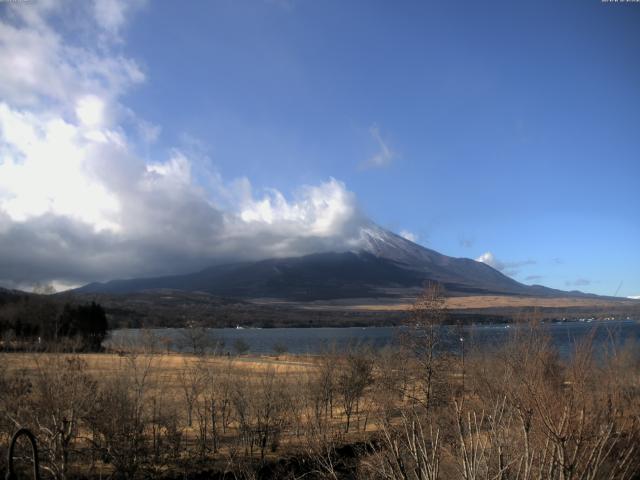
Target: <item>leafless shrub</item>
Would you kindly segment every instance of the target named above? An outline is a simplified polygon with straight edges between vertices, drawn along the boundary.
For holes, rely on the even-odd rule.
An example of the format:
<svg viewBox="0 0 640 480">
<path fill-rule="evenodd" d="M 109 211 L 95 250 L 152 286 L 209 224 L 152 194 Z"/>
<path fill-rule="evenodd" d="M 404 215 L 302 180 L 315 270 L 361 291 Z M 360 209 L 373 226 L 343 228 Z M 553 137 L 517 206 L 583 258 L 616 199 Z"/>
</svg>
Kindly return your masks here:
<svg viewBox="0 0 640 480">
<path fill-rule="evenodd" d="M 199 397 L 205 386 L 207 373 L 205 368 L 200 361 L 194 362 L 188 357 L 183 360 L 183 366 L 182 370 L 178 376 L 178 381 L 182 391 L 185 403 L 187 418 L 187 426 L 192 428 L 193 422 L 193 411 Z"/>
<path fill-rule="evenodd" d="M 163 466 L 176 461 L 181 453 L 184 434 L 184 428 L 179 420 L 178 407 L 172 402 L 165 402 L 163 396 L 155 394 L 150 400 L 151 409 L 149 419 L 150 448 L 152 453 L 152 461 L 154 465 Z"/>
<path fill-rule="evenodd" d="M 178 344 L 179 346 L 196 355 L 203 355 L 208 351 L 217 351 L 219 344 L 210 335 L 207 329 L 203 327 L 195 325 L 188 325 L 187 327 L 180 330 L 180 336 L 178 340 Z"/>
<path fill-rule="evenodd" d="M 388 422 L 398 413 L 398 406 L 403 404 L 411 380 L 407 366 L 409 356 L 407 351 L 400 348 L 387 347 L 377 352 L 374 359 L 374 380 L 371 395 L 373 403 L 372 407 L 375 412 L 383 421 Z"/>
<path fill-rule="evenodd" d="M 337 373 L 336 390 L 339 395 L 346 421 L 345 428 L 345 432 L 348 433 L 351 425 L 351 421 L 354 414 L 358 415 L 360 403 L 366 389 L 372 382 L 373 364 L 369 350 L 364 349 L 354 349 L 347 354 L 341 367 Z"/>
<path fill-rule="evenodd" d="M 572 357 L 568 362 L 560 362 L 556 351 L 540 327 L 534 323 L 519 330 L 504 347 L 492 355 L 473 358 L 472 367 L 475 396 L 466 411 L 461 402 L 454 405 L 458 428 L 458 446 L 463 478 L 569 479 L 624 478 L 639 467 L 634 463 L 638 442 L 638 416 L 613 404 L 611 382 L 600 381 L 600 368 L 610 371 L 605 362 L 601 368 L 594 357 L 590 336 L 576 344 Z"/>
<path fill-rule="evenodd" d="M 344 433 L 331 427 L 330 423 L 325 421 L 315 422 L 310 424 L 305 434 L 304 443 L 305 454 L 309 458 L 311 465 L 310 473 L 322 478 L 337 480 L 339 479 L 338 465 L 339 459 L 337 448 L 344 443 Z"/>
<path fill-rule="evenodd" d="M 287 418 L 287 392 L 282 379 L 277 376 L 274 369 L 270 369 L 252 384 L 247 379 L 236 382 L 232 395 L 232 400 L 238 421 L 241 440 L 246 454 L 252 456 L 255 448 L 259 453 L 260 459 L 264 459 L 267 448 L 274 452 L 279 444 L 281 434 L 286 424 Z"/>
<path fill-rule="evenodd" d="M 330 352 L 327 352 L 319 358 L 317 369 L 306 377 L 306 389 L 308 393 L 311 405 L 313 420 L 318 426 L 333 417 L 333 411 L 334 397 L 336 390 L 336 383 L 335 366 L 337 359 L 336 355 Z"/>
<path fill-rule="evenodd" d="M 80 432 L 81 421 L 92 411 L 95 386 L 95 381 L 85 373 L 86 363 L 77 356 L 66 357 L 54 356 L 45 363 L 41 362 L 35 357 L 37 366 L 31 398 L 31 411 L 33 416 L 30 422 L 40 441 L 40 447 L 47 460 L 40 465 L 42 469 L 49 472 L 54 478 L 62 480 L 68 478 L 72 453 L 77 453 L 75 448 Z"/>
<path fill-rule="evenodd" d="M 250 345 L 243 339 L 239 338 L 234 341 L 233 345 L 233 349 L 234 349 L 237 355 L 243 355 L 247 354 L 250 349 Z"/>
<path fill-rule="evenodd" d="M 101 455 L 104 461 L 113 465 L 117 477 L 134 478 L 138 471 L 148 465 L 151 454 L 147 429 L 149 422 L 146 400 L 150 387 L 150 375 L 154 358 L 147 355 L 140 356 L 130 355 L 125 357 L 123 366 L 113 377 L 103 381 L 97 394 L 94 409 L 87 421 L 94 435 L 93 444 Z"/>
<path fill-rule="evenodd" d="M 28 404 L 32 388 L 32 379 L 27 375 L 26 370 L 8 371 L 3 363 L 0 367 L 0 390 L 2 393 L 0 396 L 0 451 L 6 451 L 11 437 L 16 430 L 27 423 L 31 416 L 30 408 Z M 6 455 L 0 456 L 0 471 L 4 471 L 6 467 L 5 463 Z"/>
<path fill-rule="evenodd" d="M 383 421 L 378 432 L 379 448 L 372 448 L 375 452 L 367 457 L 364 462 L 365 471 L 372 478 L 391 480 L 435 480 L 439 478 L 440 470 L 441 443 L 439 430 L 428 417 L 414 408 L 401 410 L 399 421 L 395 424 L 388 421 Z"/>
<path fill-rule="evenodd" d="M 232 370 L 233 363 L 230 359 L 222 368 L 205 360 L 200 360 L 193 368 L 198 369 L 191 376 L 192 385 L 191 390 L 196 399 L 195 403 L 198 420 L 197 438 L 201 455 L 203 456 L 209 451 L 218 453 L 221 435 L 226 430 L 229 421 L 230 399 L 230 389 L 229 376 Z"/>
</svg>

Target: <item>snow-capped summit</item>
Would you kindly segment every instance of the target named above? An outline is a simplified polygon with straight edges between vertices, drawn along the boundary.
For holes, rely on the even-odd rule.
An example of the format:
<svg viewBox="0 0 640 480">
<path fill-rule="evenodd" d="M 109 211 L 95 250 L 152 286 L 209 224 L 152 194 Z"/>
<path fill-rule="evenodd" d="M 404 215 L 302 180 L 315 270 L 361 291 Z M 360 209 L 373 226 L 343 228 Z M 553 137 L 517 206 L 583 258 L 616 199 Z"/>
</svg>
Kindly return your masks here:
<svg viewBox="0 0 640 480">
<path fill-rule="evenodd" d="M 369 253 L 378 257 L 409 265 L 413 265 L 416 261 L 437 263 L 444 262 L 447 257 L 427 248 L 421 246 L 407 239 L 388 230 L 382 228 L 372 223 L 365 227 L 361 228 L 360 233 L 361 237 L 360 250 Z"/>
</svg>

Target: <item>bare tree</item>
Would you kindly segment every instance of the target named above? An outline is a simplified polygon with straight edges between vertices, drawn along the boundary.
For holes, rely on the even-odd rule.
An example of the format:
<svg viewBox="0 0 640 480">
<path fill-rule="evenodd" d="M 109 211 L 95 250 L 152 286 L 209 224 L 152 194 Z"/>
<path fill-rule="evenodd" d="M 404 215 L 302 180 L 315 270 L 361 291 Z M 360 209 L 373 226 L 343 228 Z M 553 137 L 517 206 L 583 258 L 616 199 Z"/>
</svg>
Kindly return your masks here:
<svg viewBox="0 0 640 480">
<path fill-rule="evenodd" d="M 288 391 L 282 378 L 278 376 L 274 368 L 269 368 L 265 374 L 261 376 L 258 388 L 258 395 L 254 397 L 253 408 L 253 412 L 255 419 L 255 427 L 254 431 L 257 436 L 260 452 L 260 459 L 264 460 L 266 449 L 269 448 L 274 452 L 279 444 L 281 434 L 286 424 L 288 400 Z"/>
<path fill-rule="evenodd" d="M 229 403 L 228 392 L 228 386 L 224 380 L 224 370 L 220 370 L 219 366 L 208 362 L 199 362 L 198 367 L 202 371 L 199 377 L 202 381 L 201 390 L 196 402 L 196 410 L 198 417 L 198 436 L 201 454 L 204 454 L 207 450 L 211 449 L 214 453 L 218 453 L 220 438 L 220 429 L 224 427 L 224 415 Z"/>
<path fill-rule="evenodd" d="M 243 355 L 249 352 L 250 346 L 244 339 L 240 338 L 236 340 L 235 340 L 233 344 L 234 349 L 238 355 Z"/>
<path fill-rule="evenodd" d="M 372 374 L 373 364 L 370 356 L 367 351 L 355 349 L 348 353 L 344 364 L 338 373 L 337 384 L 337 390 L 340 396 L 344 413 L 346 418 L 345 432 L 349 432 L 351 421 L 353 414 L 358 412 L 359 402 L 364 393 L 365 389 L 372 383 Z"/>
<path fill-rule="evenodd" d="M 36 366 L 31 399 L 32 422 L 41 444 L 41 448 L 47 459 L 40 467 L 59 480 L 68 478 L 71 459 L 80 433 L 80 422 L 92 409 L 95 386 L 93 379 L 85 373 L 86 363 L 77 356 L 65 357 L 49 356 L 46 363 L 36 356 L 35 361 Z"/>
<path fill-rule="evenodd" d="M 203 355 L 207 349 L 212 347 L 213 343 L 209 337 L 207 329 L 203 327 L 191 324 L 180 330 L 179 344 L 186 348 L 195 355 Z"/>
<path fill-rule="evenodd" d="M 400 420 L 394 423 L 383 420 L 380 426 L 380 447 L 372 446 L 371 450 L 377 452 L 368 457 L 364 462 L 368 472 L 372 478 L 379 478 L 389 480 L 437 480 L 440 476 L 440 463 L 442 448 L 439 430 L 429 421 L 415 409 L 401 410 Z"/>
<path fill-rule="evenodd" d="M 288 348 L 287 345 L 281 342 L 276 342 L 273 346 L 273 350 L 276 355 L 278 357 L 288 352 Z"/>
<path fill-rule="evenodd" d="M 186 357 L 183 361 L 183 368 L 178 377 L 178 381 L 181 387 L 185 401 L 187 417 L 187 423 L 188 427 L 192 427 L 193 423 L 193 410 L 198 398 L 205 387 L 206 383 L 206 370 L 200 361 L 193 361 Z"/>
<path fill-rule="evenodd" d="M 317 370 L 309 374 L 307 378 L 307 391 L 311 399 L 313 415 L 315 422 L 319 424 L 333 417 L 333 400 L 336 388 L 335 363 L 337 360 L 335 355 L 328 353 L 324 353 L 320 358 Z"/>
<path fill-rule="evenodd" d="M 286 424 L 287 416 L 287 407 L 289 403 L 286 386 L 274 369 L 270 368 L 255 382 L 251 382 L 244 378 L 236 376 L 232 392 L 232 401 L 237 419 L 241 442 L 245 450 L 246 455 L 252 456 L 256 446 L 262 461 L 268 448 L 275 452 L 279 444 L 280 436 Z"/>
<path fill-rule="evenodd" d="M 139 470 L 148 464 L 150 457 L 147 431 L 150 416 L 146 413 L 148 393 L 152 386 L 151 377 L 153 357 L 149 355 L 138 356 L 131 354 L 124 357 L 120 369 L 115 372 L 113 377 L 102 380 L 95 398 L 94 408 L 86 421 L 94 435 L 92 442 L 103 458 L 108 459 L 113 465 L 117 476 L 125 478 L 133 478 Z"/>
<path fill-rule="evenodd" d="M 409 329 L 405 337 L 405 343 L 413 353 L 418 366 L 417 385 L 419 389 L 419 395 L 413 395 L 413 400 L 418 402 L 426 409 L 430 408 L 434 399 L 435 388 L 443 385 L 443 379 L 440 373 L 444 371 L 443 365 L 444 357 L 440 356 L 441 338 L 441 328 L 445 321 L 447 313 L 443 288 L 439 283 L 432 282 L 427 285 L 411 307 Z"/>
</svg>

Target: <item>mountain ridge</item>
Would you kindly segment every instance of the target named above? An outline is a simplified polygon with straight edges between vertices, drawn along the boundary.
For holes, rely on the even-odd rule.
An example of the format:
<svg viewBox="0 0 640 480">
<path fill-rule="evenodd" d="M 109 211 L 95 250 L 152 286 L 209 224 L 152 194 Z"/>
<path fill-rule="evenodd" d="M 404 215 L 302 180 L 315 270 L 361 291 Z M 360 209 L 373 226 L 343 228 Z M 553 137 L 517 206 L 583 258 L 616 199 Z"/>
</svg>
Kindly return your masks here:
<svg viewBox="0 0 640 480">
<path fill-rule="evenodd" d="M 274 298 L 301 301 L 373 297 L 391 297 L 415 295 L 420 287 L 430 280 L 442 283 L 448 295 L 491 294 L 555 297 L 560 296 L 596 297 L 582 292 L 567 292 L 538 285 L 525 285 L 505 275 L 488 265 L 471 259 L 451 257 L 421 246 L 389 231 L 372 224 L 361 229 L 357 247 L 344 252 L 323 252 L 295 257 L 273 258 L 255 261 L 227 263 L 208 267 L 194 273 L 158 277 L 112 280 L 104 283 L 94 282 L 74 290 L 80 293 L 132 293 L 150 290 L 167 289 L 205 292 L 217 295 L 241 298 Z"/>
</svg>

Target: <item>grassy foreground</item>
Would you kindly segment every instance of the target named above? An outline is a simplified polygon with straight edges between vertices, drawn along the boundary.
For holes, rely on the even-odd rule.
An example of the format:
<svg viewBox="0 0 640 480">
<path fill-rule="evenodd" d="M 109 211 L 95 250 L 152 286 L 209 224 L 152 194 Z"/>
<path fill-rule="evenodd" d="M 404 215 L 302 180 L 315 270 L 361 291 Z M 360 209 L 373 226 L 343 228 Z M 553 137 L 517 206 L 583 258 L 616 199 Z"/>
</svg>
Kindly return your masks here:
<svg viewBox="0 0 640 480">
<path fill-rule="evenodd" d="M 634 345 L 594 353 L 588 340 L 577 346 L 571 360 L 562 362 L 542 330 L 533 324 L 527 329 L 519 329 L 508 342 L 487 351 L 467 345 L 464 355 L 446 355 L 438 350 L 437 330 L 426 323 L 408 333 L 402 348 L 377 351 L 359 349 L 316 356 L 238 357 L 130 352 L 91 354 L 49 353 L 0 353 L 0 447 L 6 446 L 9 436 L 19 425 L 31 428 L 39 439 L 43 477 L 52 478 L 171 478 L 195 476 L 202 478 L 519 479 L 631 479 L 640 476 L 640 357 Z"/>
</svg>

